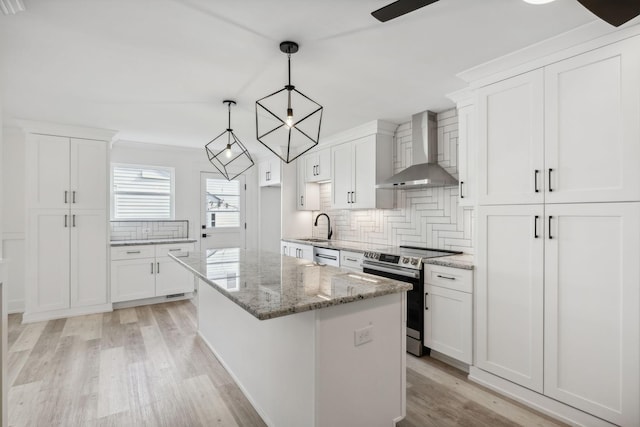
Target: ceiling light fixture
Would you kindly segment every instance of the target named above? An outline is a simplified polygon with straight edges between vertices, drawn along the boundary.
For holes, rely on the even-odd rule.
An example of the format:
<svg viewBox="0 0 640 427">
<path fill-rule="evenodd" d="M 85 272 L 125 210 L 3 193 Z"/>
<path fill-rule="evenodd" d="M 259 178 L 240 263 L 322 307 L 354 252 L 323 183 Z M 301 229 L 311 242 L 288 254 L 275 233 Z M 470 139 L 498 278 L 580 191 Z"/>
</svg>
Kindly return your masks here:
<svg viewBox="0 0 640 427">
<path fill-rule="evenodd" d="M 14 15 L 18 13 L 26 10 L 24 4 L 22 0 L 0 0 L 0 8 L 4 15 L 8 15 L 12 14 Z"/>
<path fill-rule="evenodd" d="M 549 3 L 554 1 L 556 0 L 523 0 L 527 3 L 537 5 Z"/>
<path fill-rule="evenodd" d="M 281 89 L 256 101 L 256 134 L 258 141 L 286 163 L 291 162 L 318 144 L 323 111 L 322 106 L 296 89 L 291 83 L 291 55 L 299 50 L 298 44 L 290 41 L 280 42 L 280 50 L 288 56 L 288 84 Z"/>
<path fill-rule="evenodd" d="M 225 100 L 222 102 L 228 106 L 228 128 L 204 146 L 209 160 L 212 164 L 227 180 L 231 181 L 254 165 L 254 162 L 248 151 L 234 133 L 230 123 L 231 117 L 230 107 L 237 103 L 232 100 Z M 223 137 L 226 133 L 226 145 Z"/>
</svg>

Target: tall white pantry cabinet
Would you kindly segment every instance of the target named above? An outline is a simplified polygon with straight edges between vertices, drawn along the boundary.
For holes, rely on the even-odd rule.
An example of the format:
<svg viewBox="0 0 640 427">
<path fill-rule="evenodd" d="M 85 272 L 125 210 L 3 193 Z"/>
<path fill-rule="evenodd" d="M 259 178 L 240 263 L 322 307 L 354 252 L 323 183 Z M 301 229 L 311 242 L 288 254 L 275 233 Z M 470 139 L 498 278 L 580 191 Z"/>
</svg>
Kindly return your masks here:
<svg viewBox="0 0 640 427">
<path fill-rule="evenodd" d="M 470 376 L 556 414 L 584 422 L 577 410 L 621 426 L 640 426 L 640 35 L 590 49 L 478 88 L 477 93 L 478 131 L 478 255 L 476 299 L 476 360 Z M 491 374 L 509 382 L 492 381 Z M 587 424 L 599 422 L 593 417 Z"/>
<path fill-rule="evenodd" d="M 28 322 L 110 310 L 112 306 L 108 302 L 107 272 L 108 254 L 108 151 L 112 133 L 108 131 L 91 131 L 75 132 L 70 129 L 52 127 L 38 133 L 39 129 L 27 129 L 26 166 L 27 240 L 26 304 L 23 320 Z"/>
</svg>

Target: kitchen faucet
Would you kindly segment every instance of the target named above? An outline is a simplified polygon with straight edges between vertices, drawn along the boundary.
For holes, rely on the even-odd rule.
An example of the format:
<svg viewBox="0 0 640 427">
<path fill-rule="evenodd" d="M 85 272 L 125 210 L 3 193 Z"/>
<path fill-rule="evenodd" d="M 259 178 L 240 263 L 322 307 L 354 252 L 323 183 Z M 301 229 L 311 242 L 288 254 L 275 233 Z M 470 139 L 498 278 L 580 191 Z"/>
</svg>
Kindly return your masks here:
<svg viewBox="0 0 640 427">
<path fill-rule="evenodd" d="M 319 214 L 318 214 L 315 220 L 314 226 L 318 226 L 318 220 L 320 216 L 324 216 L 327 218 L 328 222 L 328 234 L 327 239 L 330 240 L 332 236 L 333 232 L 331 226 L 331 224 L 329 216 L 325 213 L 321 213 Z"/>
</svg>

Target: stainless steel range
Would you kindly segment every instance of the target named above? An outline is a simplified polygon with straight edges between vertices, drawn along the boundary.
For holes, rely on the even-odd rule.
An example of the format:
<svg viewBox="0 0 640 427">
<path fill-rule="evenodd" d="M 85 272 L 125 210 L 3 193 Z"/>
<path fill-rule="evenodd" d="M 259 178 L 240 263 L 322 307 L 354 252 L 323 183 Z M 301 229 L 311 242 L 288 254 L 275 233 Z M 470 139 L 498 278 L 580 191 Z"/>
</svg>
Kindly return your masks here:
<svg viewBox="0 0 640 427">
<path fill-rule="evenodd" d="M 410 283 L 414 286 L 412 291 L 407 292 L 407 352 L 419 356 L 424 355 L 424 280 L 423 263 L 424 259 L 454 255 L 463 252 L 408 246 L 401 246 L 397 248 L 387 248 L 365 252 L 363 263 L 363 272 Z"/>
</svg>

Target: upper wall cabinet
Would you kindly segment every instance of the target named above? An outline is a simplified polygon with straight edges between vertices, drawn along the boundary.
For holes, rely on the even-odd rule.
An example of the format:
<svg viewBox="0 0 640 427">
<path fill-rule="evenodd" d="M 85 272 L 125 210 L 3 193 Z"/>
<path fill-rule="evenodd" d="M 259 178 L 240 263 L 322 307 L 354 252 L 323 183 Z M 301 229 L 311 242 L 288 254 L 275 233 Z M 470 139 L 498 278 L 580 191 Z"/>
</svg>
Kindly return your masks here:
<svg viewBox="0 0 640 427">
<path fill-rule="evenodd" d="M 640 168 L 636 167 L 640 154 L 640 52 L 637 40 L 631 39 L 600 48 L 482 88 L 478 92 L 479 134 L 479 204 L 546 203 L 635 201 L 640 200 Z"/>
<path fill-rule="evenodd" d="M 619 42 L 545 67 L 545 154 L 546 182 L 545 203 L 579 202 L 634 201 L 640 200 L 640 168 L 637 163 L 640 158 L 640 51 L 637 40 Z"/>
<path fill-rule="evenodd" d="M 331 151 L 329 147 L 323 149 L 311 152 L 311 153 L 304 156 L 305 168 L 305 178 L 306 182 L 315 182 L 331 180 Z"/>
<path fill-rule="evenodd" d="M 297 174 L 297 186 L 296 184 L 297 191 L 296 206 L 297 210 L 319 210 L 320 199 L 319 198 L 319 184 L 306 182 L 306 174 L 307 170 L 306 166 L 309 162 L 304 157 L 300 157 L 296 160 Z"/>
<path fill-rule="evenodd" d="M 480 89 L 478 95 L 479 132 L 478 185 L 480 204 L 543 203 L 542 181 L 543 157 L 543 70 L 536 70 Z"/>
<path fill-rule="evenodd" d="M 337 209 L 362 209 L 393 208 L 393 191 L 376 189 L 376 183 L 392 175 L 392 146 L 391 135 L 375 134 L 360 138 L 350 142 L 337 145 L 331 148 L 332 182 L 332 208 Z"/>
<path fill-rule="evenodd" d="M 478 183 L 477 168 L 477 117 L 476 98 L 475 93 L 467 89 L 453 93 L 447 96 L 456 103 L 458 119 L 458 169 L 459 193 L 458 202 L 459 206 L 475 206 L 477 199 L 477 187 Z"/>
<path fill-rule="evenodd" d="M 280 159 L 274 158 L 272 159 L 263 161 L 259 165 L 259 186 L 263 187 L 266 186 L 281 186 L 281 164 Z"/>
</svg>

